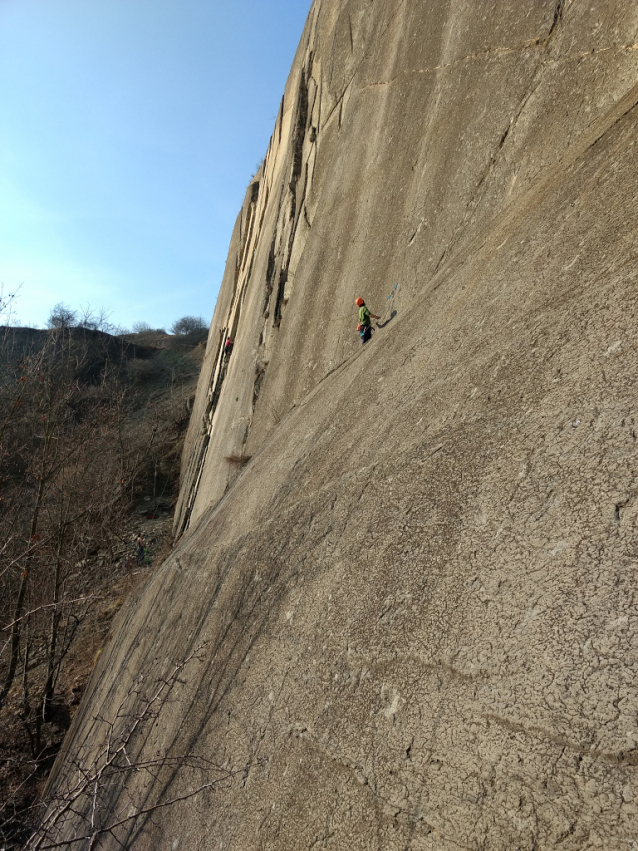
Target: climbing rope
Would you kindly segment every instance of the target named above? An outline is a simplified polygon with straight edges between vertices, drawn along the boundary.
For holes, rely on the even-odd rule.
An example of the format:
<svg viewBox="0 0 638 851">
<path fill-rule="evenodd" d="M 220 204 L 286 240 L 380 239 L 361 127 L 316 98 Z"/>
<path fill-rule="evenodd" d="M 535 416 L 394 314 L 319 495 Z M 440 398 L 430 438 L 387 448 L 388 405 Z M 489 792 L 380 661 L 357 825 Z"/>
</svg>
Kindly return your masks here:
<svg viewBox="0 0 638 851">
<path fill-rule="evenodd" d="M 393 318 L 397 311 L 392 309 L 394 301 L 394 297 L 398 287 L 398 283 L 394 285 L 394 286 L 390 294 L 387 298 L 384 312 L 382 318 L 376 322 L 378 328 L 382 328 Z"/>
</svg>

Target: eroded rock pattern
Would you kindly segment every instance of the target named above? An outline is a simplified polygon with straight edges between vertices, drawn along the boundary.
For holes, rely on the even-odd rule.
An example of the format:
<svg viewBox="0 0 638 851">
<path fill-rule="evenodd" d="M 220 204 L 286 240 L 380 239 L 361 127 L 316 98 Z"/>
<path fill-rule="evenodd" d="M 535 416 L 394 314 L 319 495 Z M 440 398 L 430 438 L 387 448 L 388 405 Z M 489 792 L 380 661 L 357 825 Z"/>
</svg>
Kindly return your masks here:
<svg viewBox="0 0 638 851">
<path fill-rule="evenodd" d="M 426 2 L 314 0 L 264 163 L 250 187 L 234 233 L 189 433 L 176 524 L 180 543 L 136 603 L 128 607 L 97 669 L 52 782 L 63 789 L 79 753 L 86 764 L 100 748 L 106 725 L 135 683 L 154 682 L 179 658 L 197 652 L 154 725 L 130 743 L 134 759 L 193 752 L 235 772 L 223 786 L 127 823 L 115 833 L 126 848 L 145 849 L 628 849 L 638 849 L 638 622 L 636 603 L 638 488 L 636 447 L 638 6 L 633 2 L 515 0 Z M 145 772 L 125 773 L 110 789 L 102 818 L 189 793 L 202 780 L 173 766 L 153 782 Z M 358 294 L 382 317 L 382 327 L 363 349 L 354 330 Z M 236 341 L 230 359 L 222 351 L 228 336 Z M 80 828 L 77 819 L 62 828 L 67 838 Z M 100 848 L 120 847 L 105 833 Z"/>
</svg>

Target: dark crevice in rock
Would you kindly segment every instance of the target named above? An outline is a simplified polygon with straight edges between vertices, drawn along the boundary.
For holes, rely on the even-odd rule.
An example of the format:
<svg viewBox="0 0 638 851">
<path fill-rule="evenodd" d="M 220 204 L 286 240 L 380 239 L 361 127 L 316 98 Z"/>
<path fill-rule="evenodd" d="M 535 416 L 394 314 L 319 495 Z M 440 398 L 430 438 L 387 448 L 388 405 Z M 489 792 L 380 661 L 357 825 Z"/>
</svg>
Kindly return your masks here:
<svg viewBox="0 0 638 851">
<path fill-rule="evenodd" d="M 299 206 L 305 211 L 305 200 L 308 186 L 309 168 L 308 161 L 305 165 L 305 170 L 303 186 L 303 191 L 302 196 L 300 200 Z M 298 221 L 295 227 L 295 231 L 298 224 Z M 292 248 L 292 241 L 291 243 L 291 250 Z M 294 242 L 294 236 L 293 239 Z"/>
<path fill-rule="evenodd" d="M 285 304 L 284 296 L 286 283 L 288 279 L 288 266 L 297 229 L 299 216 L 305 199 L 308 171 L 307 162 L 302 197 L 297 200 L 297 189 L 303 169 L 303 150 L 307 129 L 309 109 L 309 94 L 307 80 L 311 77 L 313 57 L 311 52 L 307 69 L 302 69 L 299 91 L 292 157 L 292 172 L 288 187 L 291 194 L 291 200 L 289 217 L 294 221 L 288 242 L 286 253 L 279 271 L 278 284 L 273 313 L 274 317 L 274 327 L 278 327 L 281 321 Z M 268 300 L 273 287 L 276 263 L 273 239 L 267 273 L 267 288 L 266 299 Z"/>
<path fill-rule="evenodd" d="M 287 269 L 281 269 L 279 275 L 279 281 L 274 313 L 274 324 L 277 328 L 281 321 L 283 313 L 282 308 L 284 304 L 284 295 L 287 278 Z"/>
<path fill-rule="evenodd" d="M 545 44 L 551 39 L 555 32 L 558 25 L 561 21 L 564 9 L 564 4 L 565 0 L 558 0 L 555 8 L 553 21 L 546 39 Z"/>
<path fill-rule="evenodd" d="M 248 209 L 245 233 L 240 242 L 239 265 L 240 270 L 244 267 L 246 262 L 253 232 L 256 215 L 256 204 L 259 192 L 259 181 L 251 185 L 251 201 Z"/>
<path fill-rule="evenodd" d="M 253 390 L 253 412 L 254 410 L 260 393 L 263 380 L 265 376 L 267 364 L 263 362 L 256 364 L 255 371 L 255 376 Z"/>
<path fill-rule="evenodd" d="M 258 227 L 260 233 L 262 232 L 264 219 L 268 205 L 269 197 L 269 190 L 266 186 L 265 192 L 265 196 L 263 200 L 261 214 Z"/>
<path fill-rule="evenodd" d="M 298 104 L 298 109 L 295 134 L 294 138 L 293 159 L 293 165 L 292 174 L 289 186 L 292 196 L 292 200 L 290 217 L 294 219 L 296 215 L 297 204 L 296 201 L 296 190 L 297 184 L 301 175 L 303 162 L 303 149 L 306 133 L 306 126 L 308 118 L 308 87 L 304 70 L 302 70 Z"/>
<path fill-rule="evenodd" d="M 269 253 L 266 275 L 266 290 L 263 309 L 264 318 L 268 318 L 269 314 L 268 308 L 274 284 L 276 261 L 275 247 L 276 243 L 276 231 L 273 236 Z"/>
<path fill-rule="evenodd" d="M 284 113 L 284 106 L 285 94 L 281 101 L 279 115 L 279 123 L 278 142 L 279 146 L 281 144 L 282 132 L 283 119 Z"/>
</svg>

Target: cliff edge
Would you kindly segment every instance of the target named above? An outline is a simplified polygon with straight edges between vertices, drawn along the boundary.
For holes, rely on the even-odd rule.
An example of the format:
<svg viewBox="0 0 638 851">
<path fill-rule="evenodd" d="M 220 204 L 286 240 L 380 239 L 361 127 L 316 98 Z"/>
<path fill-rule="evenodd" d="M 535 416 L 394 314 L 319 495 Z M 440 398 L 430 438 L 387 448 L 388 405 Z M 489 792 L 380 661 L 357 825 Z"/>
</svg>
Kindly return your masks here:
<svg viewBox="0 0 638 851">
<path fill-rule="evenodd" d="M 314 0 L 264 161 L 249 188 L 235 228 L 186 443 L 176 524 L 179 543 L 136 602 L 127 607 L 95 671 L 49 785 L 63 803 L 79 772 L 104 763 L 105 748 L 126 734 L 125 762 L 99 785 L 99 795 L 78 797 L 51 829 L 57 842 L 87 835 L 84 848 L 201 849 L 624 849 L 638 847 L 638 618 L 635 602 L 637 491 L 636 448 L 638 8 L 632 1 L 528 0 L 426 2 Z M 355 328 L 357 295 L 382 317 L 371 342 L 361 347 Z M 126 717 L 140 720 L 129 734 L 117 733 Z"/>
</svg>

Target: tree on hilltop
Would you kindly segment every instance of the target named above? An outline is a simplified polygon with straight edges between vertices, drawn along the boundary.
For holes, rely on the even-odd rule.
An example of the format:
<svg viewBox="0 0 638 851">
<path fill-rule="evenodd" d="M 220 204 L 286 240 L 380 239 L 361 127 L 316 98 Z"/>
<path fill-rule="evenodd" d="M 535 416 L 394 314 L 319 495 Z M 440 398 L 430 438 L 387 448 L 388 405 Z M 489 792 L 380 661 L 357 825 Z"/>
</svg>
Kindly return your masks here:
<svg viewBox="0 0 638 851">
<path fill-rule="evenodd" d="M 63 302 L 59 302 L 52 309 L 47 322 L 47 327 L 51 330 L 56 330 L 72 328 L 82 328 L 110 334 L 120 333 L 122 329 L 110 322 L 110 313 L 103 307 L 95 312 L 89 304 L 77 311 L 66 306 Z"/>
<path fill-rule="evenodd" d="M 197 331 L 204 330 L 208 327 L 202 317 L 185 316 L 173 323 L 171 327 L 171 331 L 173 334 L 182 336 Z"/>
<path fill-rule="evenodd" d="M 77 312 L 66 306 L 63 302 L 59 302 L 52 309 L 47 321 L 47 327 L 50 329 L 60 329 L 74 327 L 77 323 Z"/>
<path fill-rule="evenodd" d="M 96 311 L 92 310 L 90 304 L 81 309 L 77 326 L 91 330 L 95 330 L 114 335 L 121 332 L 122 329 L 117 326 L 110 321 L 110 312 L 103 307 Z"/>
</svg>

